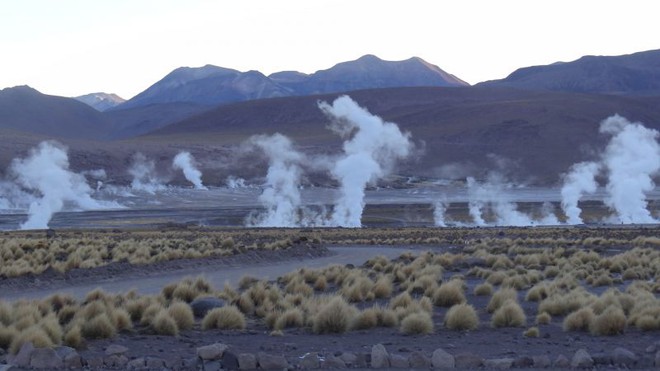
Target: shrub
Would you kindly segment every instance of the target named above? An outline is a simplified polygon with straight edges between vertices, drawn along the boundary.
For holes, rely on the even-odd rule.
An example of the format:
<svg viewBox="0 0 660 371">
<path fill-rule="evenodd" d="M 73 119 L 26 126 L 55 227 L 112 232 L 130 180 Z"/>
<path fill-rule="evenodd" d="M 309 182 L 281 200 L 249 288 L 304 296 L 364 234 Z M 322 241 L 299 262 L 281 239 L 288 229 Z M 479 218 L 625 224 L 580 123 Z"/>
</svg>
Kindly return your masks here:
<svg viewBox="0 0 660 371">
<path fill-rule="evenodd" d="M 216 308 L 208 312 L 202 321 L 202 328 L 205 330 L 217 328 L 218 329 L 244 329 L 246 325 L 245 317 L 241 311 L 234 306 L 226 306 L 221 308 Z"/>
<path fill-rule="evenodd" d="M 517 291 L 512 288 L 501 288 L 493 294 L 493 295 L 487 306 L 487 310 L 489 313 L 493 313 L 503 305 L 507 301 L 512 301 L 516 302 L 517 298 Z"/>
<path fill-rule="evenodd" d="M 445 327 L 452 330 L 473 330 L 477 328 L 479 324 L 479 319 L 473 306 L 465 303 L 452 306 L 445 315 L 444 322 Z"/>
<path fill-rule="evenodd" d="M 400 331 L 405 334 L 429 334 L 433 332 L 434 328 L 433 322 L 430 315 L 426 312 L 419 312 L 415 313 L 412 313 L 405 317 L 401 322 Z"/>
<path fill-rule="evenodd" d="M 386 276 L 381 276 L 376 282 L 373 288 L 373 292 L 376 298 L 387 298 L 391 296 L 393 289 L 392 282 L 390 278 Z"/>
<path fill-rule="evenodd" d="M 563 322 L 563 327 L 564 331 L 587 331 L 589 328 L 591 323 L 594 319 L 595 316 L 593 310 L 589 307 L 584 307 L 567 315 Z"/>
<path fill-rule="evenodd" d="M 140 320 L 140 324 L 145 325 L 150 325 L 155 317 L 163 308 L 162 304 L 158 303 L 159 302 L 154 302 L 144 309 L 142 316 Z"/>
<path fill-rule="evenodd" d="M 80 326 L 76 324 L 69 329 L 64 336 L 64 341 L 65 345 L 78 349 L 82 346 L 83 342 L 81 330 Z"/>
<path fill-rule="evenodd" d="M 58 316 L 58 320 L 61 325 L 65 325 L 69 323 L 74 317 L 78 309 L 78 308 L 72 305 L 66 305 L 60 309 L 57 315 Z"/>
<path fill-rule="evenodd" d="M 536 318 L 536 324 L 541 325 L 546 325 L 550 323 L 552 318 L 550 314 L 546 312 L 541 312 L 543 313 L 539 313 Z"/>
<path fill-rule="evenodd" d="M 526 301 L 531 301 L 538 302 L 546 298 L 547 296 L 547 289 L 545 284 L 538 284 L 536 285 L 530 289 L 528 291 L 525 298 Z"/>
<path fill-rule="evenodd" d="M 0 325 L 8 326 L 11 324 L 12 320 L 12 312 L 11 308 L 7 303 L 0 301 Z"/>
<path fill-rule="evenodd" d="M 285 328 L 292 327 L 302 327 L 304 324 L 304 318 L 303 313 L 300 309 L 296 308 L 292 308 L 287 310 L 280 315 L 275 322 L 273 327 L 277 330 L 281 330 Z"/>
<path fill-rule="evenodd" d="M 8 327 L 0 326 L 0 348 L 7 349 L 10 345 L 15 337 L 18 335 L 18 331 L 13 327 Z"/>
<path fill-rule="evenodd" d="M 390 300 L 389 305 L 391 309 L 403 308 L 407 307 L 412 304 L 413 300 L 409 293 L 407 292 L 403 292 Z"/>
<path fill-rule="evenodd" d="M 478 296 L 487 296 L 491 295 L 493 290 L 493 287 L 490 283 L 486 282 L 476 286 L 474 290 L 474 294 Z"/>
<path fill-rule="evenodd" d="M 175 302 L 169 306 L 167 310 L 170 316 L 176 323 L 178 329 L 183 330 L 187 330 L 192 328 L 194 324 L 194 316 L 193 312 L 191 308 L 188 304 L 181 302 Z"/>
<path fill-rule="evenodd" d="M 184 283 L 180 283 L 172 293 L 172 300 L 179 300 L 188 303 L 192 302 L 199 294 L 199 293 L 195 288 Z"/>
<path fill-rule="evenodd" d="M 121 308 L 117 308 L 112 311 L 111 315 L 113 323 L 118 331 L 128 330 L 133 326 L 131 318 L 129 313 L 125 309 Z"/>
<path fill-rule="evenodd" d="M 517 327 L 524 326 L 526 321 L 526 317 L 523 310 L 517 302 L 512 300 L 507 300 L 495 311 L 492 317 L 491 321 L 491 325 L 496 328 L 505 327 Z"/>
<path fill-rule="evenodd" d="M 113 337 L 116 333 L 116 330 L 107 314 L 103 313 L 98 315 L 91 319 L 84 321 L 81 327 L 81 331 L 84 338 L 89 339 L 100 339 Z"/>
<path fill-rule="evenodd" d="M 433 301 L 436 306 L 445 307 L 450 307 L 454 305 L 466 302 L 462 287 L 462 282 L 458 280 L 452 280 L 439 286 L 435 291 L 433 295 Z"/>
<path fill-rule="evenodd" d="M 327 289 L 327 285 L 328 285 L 326 277 L 323 275 L 321 275 L 315 280 L 314 285 L 314 289 L 318 291 L 324 291 Z"/>
<path fill-rule="evenodd" d="M 528 329 L 523 333 L 523 336 L 528 337 L 539 337 L 540 333 L 538 327 L 532 327 Z"/>
<path fill-rule="evenodd" d="M 152 322 L 152 327 L 158 335 L 167 335 L 174 336 L 178 335 L 179 330 L 176 322 L 169 313 L 168 311 L 164 309 L 157 313 Z"/>
<path fill-rule="evenodd" d="M 368 329 L 373 328 L 378 326 L 379 320 L 378 315 L 379 317 L 379 310 L 373 307 L 372 308 L 368 308 L 361 311 L 357 316 L 354 321 L 353 328 L 359 330 L 364 329 Z"/>
<path fill-rule="evenodd" d="M 63 331 L 56 317 L 52 314 L 42 320 L 39 324 L 40 326 L 49 337 L 53 344 L 60 344 L 63 336 Z"/>
<path fill-rule="evenodd" d="M 33 326 L 21 332 L 14 337 L 9 349 L 10 354 L 15 354 L 19 351 L 23 344 L 27 342 L 31 342 L 37 348 L 42 348 L 51 347 L 54 345 L 50 338 L 47 334 L 41 327 L 37 326 Z"/>
<path fill-rule="evenodd" d="M 614 335 L 621 334 L 624 332 L 626 325 L 626 316 L 622 309 L 618 307 L 611 306 L 602 313 L 594 318 L 594 319 L 591 323 L 590 332 L 595 335 Z"/>
<path fill-rule="evenodd" d="M 313 322 L 313 332 L 318 334 L 325 333 L 343 333 L 350 329 L 357 314 L 357 309 L 349 304 L 341 297 L 335 296 L 326 304 L 322 306 L 314 317 Z"/>
</svg>

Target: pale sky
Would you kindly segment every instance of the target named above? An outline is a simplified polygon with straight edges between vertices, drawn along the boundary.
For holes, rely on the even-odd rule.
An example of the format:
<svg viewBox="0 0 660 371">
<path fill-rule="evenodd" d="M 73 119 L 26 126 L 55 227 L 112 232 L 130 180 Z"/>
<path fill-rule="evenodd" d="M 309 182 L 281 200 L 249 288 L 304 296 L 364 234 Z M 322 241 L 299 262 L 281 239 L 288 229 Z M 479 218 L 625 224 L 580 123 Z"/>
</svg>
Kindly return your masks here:
<svg viewBox="0 0 660 371">
<path fill-rule="evenodd" d="M 0 0 L 0 88 L 27 84 L 46 94 L 72 96 L 100 91 L 117 94 L 128 100 L 180 66 L 196 67 L 211 64 L 243 71 L 258 70 L 266 74 L 283 70 L 296 70 L 307 73 L 329 68 L 339 62 L 356 59 L 365 54 L 374 54 L 385 60 L 401 60 L 417 56 L 472 84 L 486 80 L 502 78 L 520 67 L 574 60 L 584 55 L 618 55 L 660 48 L 660 2 L 653 0 L 612 1 L 608 0 L 473 0 L 453 1 L 411 0 L 399 1 L 377 0 L 82 0 Z"/>
</svg>

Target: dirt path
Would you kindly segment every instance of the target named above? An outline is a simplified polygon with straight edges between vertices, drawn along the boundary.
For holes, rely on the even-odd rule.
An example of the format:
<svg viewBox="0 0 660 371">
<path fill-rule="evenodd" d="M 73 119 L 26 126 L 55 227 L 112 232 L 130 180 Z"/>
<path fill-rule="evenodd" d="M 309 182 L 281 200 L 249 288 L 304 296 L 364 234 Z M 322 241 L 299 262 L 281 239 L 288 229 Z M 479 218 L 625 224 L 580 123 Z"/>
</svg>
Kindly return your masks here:
<svg viewBox="0 0 660 371">
<path fill-rule="evenodd" d="M 46 280 L 45 277 L 33 279 L 33 284 L 25 284 L 15 287 L 4 287 L 0 296 L 0 300 L 11 301 L 22 299 L 33 299 L 44 298 L 54 293 L 65 293 L 70 294 L 77 298 L 83 298 L 88 292 L 98 288 L 110 293 L 126 292 L 134 288 L 139 294 L 157 294 L 167 284 L 181 280 L 185 277 L 202 275 L 217 288 L 221 288 L 226 281 L 235 286 L 242 276 L 249 275 L 257 278 L 272 280 L 287 273 L 303 267 L 310 268 L 319 268 L 334 264 L 353 264 L 357 266 L 362 264 L 367 260 L 378 255 L 394 258 L 405 252 L 413 250 L 408 248 L 369 246 L 343 246 L 341 247 L 328 247 L 329 253 L 319 257 L 311 255 L 276 261 L 267 261 L 263 259 L 256 261 L 240 261 L 230 264 L 200 264 L 171 270 L 144 272 L 128 272 L 124 274 L 115 270 L 110 274 L 93 275 L 75 280 Z"/>
</svg>

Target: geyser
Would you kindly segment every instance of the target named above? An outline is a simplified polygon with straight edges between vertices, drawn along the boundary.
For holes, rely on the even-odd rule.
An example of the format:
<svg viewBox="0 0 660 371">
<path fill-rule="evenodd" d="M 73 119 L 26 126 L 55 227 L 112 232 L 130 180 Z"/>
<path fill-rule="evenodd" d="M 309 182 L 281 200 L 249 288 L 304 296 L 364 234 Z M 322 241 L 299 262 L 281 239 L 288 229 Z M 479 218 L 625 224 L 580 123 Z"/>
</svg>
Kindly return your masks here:
<svg viewBox="0 0 660 371">
<path fill-rule="evenodd" d="M 90 196 L 92 189 L 88 186 L 84 177 L 69 170 L 69 162 L 66 148 L 57 142 L 41 142 L 37 147 L 32 149 L 28 157 L 24 159 L 13 159 L 9 170 L 16 183 L 27 190 L 38 194 L 42 196 L 30 203 L 28 213 L 28 220 L 20 225 L 20 229 L 46 229 L 53 214 L 62 210 L 66 201 L 70 202 L 82 209 L 95 209 L 105 207 Z"/>
<path fill-rule="evenodd" d="M 184 175 L 186 179 L 194 185 L 195 189 L 206 190 L 208 188 L 204 186 L 201 179 L 202 175 L 201 171 L 198 170 L 194 163 L 194 159 L 189 152 L 184 151 L 179 153 L 174 157 L 172 166 L 173 168 L 182 170 Z"/>
<path fill-rule="evenodd" d="M 162 183 L 156 172 L 154 161 L 149 159 L 142 153 L 139 152 L 134 154 L 131 164 L 127 172 L 132 176 L 131 189 L 142 191 L 153 194 L 157 191 L 167 188 Z"/>
<path fill-rule="evenodd" d="M 330 117 L 332 121 L 330 128 L 346 140 L 343 145 L 343 154 L 331 168 L 331 175 L 340 182 L 340 197 L 335 205 L 330 224 L 335 226 L 350 227 L 361 227 L 361 217 L 365 205 L 364 200 L 366 186 L 388 175 L 398 160 L 403 159 L 409 156 L 413 146 L 408 133 L 402 133 L 396 124 L 384 121 L 379 117 L 371 114 L 347 96 L 340 96 L 331 105 L 325 102 L 319 102 L 320 109 Z"/>
<path fill-rule="evenodd" d="M 561 206 L 567 218 L 567 223 L 574 225 L 583 223 L 581 216 L 581 210 L 578 206 L 578 202 L 583 195 L 593 193 L 597 190 L 596 176 L 601 168 L 600 164 L 593 162 L 583 162 L 571 166 L 569 173 L 564 176 L 564 183 L 561 190 Z"/>
</svg>

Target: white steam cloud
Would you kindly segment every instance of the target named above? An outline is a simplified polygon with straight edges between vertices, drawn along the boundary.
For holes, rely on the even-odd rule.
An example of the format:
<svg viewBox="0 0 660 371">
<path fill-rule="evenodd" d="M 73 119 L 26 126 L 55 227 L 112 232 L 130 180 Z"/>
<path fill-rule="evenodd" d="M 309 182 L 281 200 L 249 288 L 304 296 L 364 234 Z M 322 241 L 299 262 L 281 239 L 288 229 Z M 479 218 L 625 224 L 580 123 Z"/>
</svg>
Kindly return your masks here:
<svg viewBox="0 0 660 371">
<path fill-rule="evenodd" d="M 13 159 L 9 171 L 15 179 L 16 183 L 25 189 L 41 196 L 30 203 L 28 211 L 28 220 L 20 225 L 20 229 L 46 229 L 53 214 L 62 210 L 66 202 L 70 202 L 82 209 L 97 209 L 107 207 L 91 197 L 92 190 L 87 184 L 84 177 L 69 170 L 69 162 L 66 148 L 54 142 L 43 142 L 30 151 L 29 157 L 22 159 Z"/>
<path fill-rule="evenodd" d="M 331 105 L 325 102 L 320 102 L 319 106 L 333 121 L 331 128 L 346 140 L 343 145 L 344 155 L 334 165 L 331 170 L 331 175 L 340 182 L 340 197 L 335 206 L 331 221 L 332 225 L 347 227 L 361 227 L 361 217 L 365 205 L 364 198 L 366 186 L 389 174 L 396 162 L 409 156 L 412 149 L 409 133 L 402 133 L 396 124 L 384 121 L 379 117 L 371 114 L 347 96 L 340 96 Z"/>
<path fill-rule="evenodd" d="M 153 194 L 157 191 L 163 190 L 166 188 L 156 173 L 155 162 L 149 159 L 143 154 L 138 152 L 133 156 L 131 164 L 127 172 L 132 176 L 131 188 L 135 190 L 142 191 Z"/>
<path fill-rule="evenodd" d="M 619 222 L 626 224 L 633 223 L 652 223 L 656 222 L 647 208 L 646 193 L 653 190 L 655 186 L 652 177 L 660 171 L 660 146 L 657 141 L 660 133 L 656 130 L 646 128 L 640 123 L 632 123 L 618 115 L 606 119 L 601 124 L 599 132 L 609 134 L 613 136 L 606 148 L 603 157 L 603 163 L 608 172 L 608 183 L 606 187 L 608 194 L 605 203 L 616 212 Z"/>
<path fill-rule="evenodd" d="M 567 218 L 567 224 L 583 224 L 581 216 L 581 210 L 577 203 L 584 194 L 590 194 L 596 192 L 598 186 L 595 178 L 600 170 L 600 164 L 592 162 L 582 162 L 572 166 L 568 174 L 564 176 L 564 183 L 561 190 L 561 206 Z"/>
<path fill-rule="evenodd" d="M 190 153 L 184 151 L 179 153 L 174 157 L 172 166 L 173 168 L 182 170 L 184 175 L 186 179 L 194 185 L 195 189 L 206 190 L 209 189 L 204 186 L 201 179 L 202 175 L 201 171 L 198 170 L 194 163 L 194 159 Z"/>
<path fill-rule="evenodd" d="M 300 225 L 300 218 L 299 209 L 301 201 L 299 186 L 302 173 L 300 165 L 304 158 L 302 154 L 294 149 L 291 141 L 286 137 L 280 134 L 275 134 L 271 136 L 260 135 L 251 138 L 250 143 L 263 151 L 268 158 L 269 166 L 266 178 L 265 188 L 259 199 L 267 210 L 265 214 L 258 216 L 251 222 L 255 225 L 265 227 L 295 227 Z"/>
<path fill-rule="evenodd" d="M 433 205 L 433 214 L 434 222 L 435 226 L 440 227 L 446 227 L 445 214 L 448 206 L 447 202 L 443 199 L 436 201 Z"/>
</svg>

